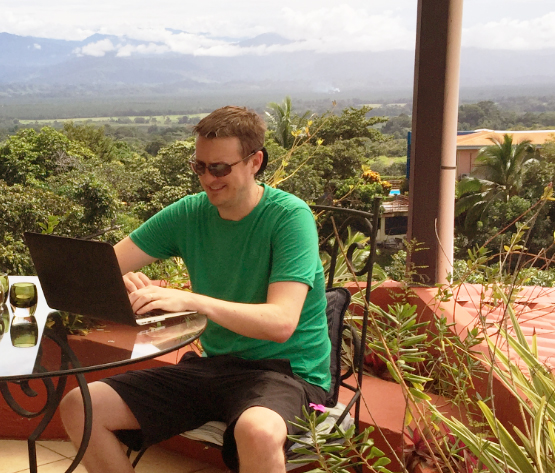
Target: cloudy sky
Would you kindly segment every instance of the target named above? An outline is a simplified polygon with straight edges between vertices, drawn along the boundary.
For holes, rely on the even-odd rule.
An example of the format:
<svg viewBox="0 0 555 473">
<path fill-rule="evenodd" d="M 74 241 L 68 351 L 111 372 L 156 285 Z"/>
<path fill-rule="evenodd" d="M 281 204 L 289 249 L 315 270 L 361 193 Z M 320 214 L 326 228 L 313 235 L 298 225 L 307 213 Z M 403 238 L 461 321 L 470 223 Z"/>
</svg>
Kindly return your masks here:
<svg viewBox="0 0 555 473">
<path fill-rule="evenodd" d="M 232 56 L 245 53 L 245 48 L 238 48 L 233 42 L 266 33 L 276 33 L 294 42 L 284 45 L 250 47 L 249 54 L 262 54 L 277 50 L 358 51 L 367 50 L 414 49 L 417 0 L 281 0 L 273 2 L 266 0 L 206 0 L 202 1 L 170 0 L 1 0 L 0 31 L 25 36 L 48 38 L 82 40 L 95 33 L 125 36 L 139 40 L 140 44 L 106 40 L 82 49 L 81 54 L 102 55 L 111 50 L 122 56 L 144 52 L 164 52 L 171 51 L 191 54 Z M 555 0 L 464 0 L 463 46 L 496 49 L 516 49 L 521 50 L 555 48 Z"/>
</svg>

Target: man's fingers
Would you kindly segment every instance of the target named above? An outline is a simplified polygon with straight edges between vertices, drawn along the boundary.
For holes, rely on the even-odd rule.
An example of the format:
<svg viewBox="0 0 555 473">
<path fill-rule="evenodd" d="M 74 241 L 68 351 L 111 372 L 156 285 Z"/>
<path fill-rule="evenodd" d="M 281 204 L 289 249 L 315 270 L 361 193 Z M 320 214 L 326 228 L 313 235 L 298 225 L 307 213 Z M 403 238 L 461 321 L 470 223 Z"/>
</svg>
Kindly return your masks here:
<svg viewBox="0 0 555 473">
<path fill-rule="evenodd" d="M 155 289 L 153 292 L 153 290 L 156 286 L 149 285 L 142 288 L 136 290 L 129 294 L 131 304 L 133 309 L 135 313 L 142 313 L 147 312 L 156 308 L 152 304 L 154 301 L 159 299 L 157 296 Z"/>
<path fill-rule="evenodd" d="M 138 277 L 140 281 L 143 285 L 142 287 L 145 287 L 152 284 L 151 280 L 144 274 L 140 272 L 136 273 L 135 273 Z"/>
<path fill-rule="evenodd" d="M 123 279 L 128 292 L 131 293 L 137 290 L 151 285 L 151 280 L 147 276 L 139 272 L 135 273 L 131 272 L 124 275 Z"/>
<path fill-rule="evenodd" d="M 190 294 L 185 292 L 173 289 L 164 288 L 154 285 L 149 285 L 130 293 L 129 296 L 132 307 L 135 313 L 141 314 L 156 309 L 160 309 L 168 311 L 176 311 L 187 310 L 187 305 L 186 297 Z"/>
<path fill-rule="evenodd" d="M 133 283 L 133 278 L 129 276 L 134 273 L 129 273 L 125 275 L 124 274 L 123 279 L 124 283 L 129 294 L 137 290 L 137 288 L 134 282 Z"/>
</svg>

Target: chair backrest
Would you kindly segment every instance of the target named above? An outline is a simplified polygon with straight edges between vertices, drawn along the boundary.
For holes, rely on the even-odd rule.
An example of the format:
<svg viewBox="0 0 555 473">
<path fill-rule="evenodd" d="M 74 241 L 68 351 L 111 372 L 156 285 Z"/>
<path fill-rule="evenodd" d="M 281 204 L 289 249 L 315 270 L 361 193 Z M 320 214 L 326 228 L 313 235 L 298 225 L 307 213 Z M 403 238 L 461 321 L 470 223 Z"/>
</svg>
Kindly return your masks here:
<svg viewBox="0 0 555 473">
<path fill-rule="evenodd" d="M 327 317 L 329 337 L 332 345 L 330 358 L 331 384 L 325 403 L 327 407 L 332 407 L 336 405 L 338 400 L 342 372 L 341 371 L 341 362 L 342 344 L 344 321 L 344 315 L 350 303 L 351 295 L 347 289 L 342 287 L 336 287 L 326 290 L 327 306 L 326 313 Z"/>
<path fill-rule="evenodd" d="M 349 411 L 354 404 L 355 414 L 354 419 L 358 430 L 361 404 L 361 387 L 363 382 L 364 360 L 368 322 L 372 275 L 377 244 L 377 238 L 381 205 L 381 197 L 375 197 L 372 204 L 372 212 L 346 208 L 317 205 L 310 206 L 315 214 L 318 228 L 320 251 L 327 254 L 325 266 L 327 274 L 327 290 L 334 289 L 334 285 L 342 285 L 345 281 L 354 277 L 363 284 L 364 303 L 362 320 L 351 327 L 354 354 L 352 367 L 342 376 L 341 369 L 341 355 L 343 332 L 343 316 L 347 306 L 342 311 L 340 324 L 333 320 L 333 333 L 330 325 L 330 337 L 333 345 L 332 362 L 331 366 L 333 381 L 326 404 L 333 405 L 337 402 L 340 385 L 352 391 L 353 395 L 346 407 L 345 412 Z M 337 292 L 333 292 L 333 298 L 329 294 L 328 301 L 332 300 L 328 314 L 328 323 L 330 315 L 344 302 L 349 305 L 350 298 L 336 301 Z M 361 232 L 368 238 L 365 244 L 347 241 L 351 233 L 349 229 Z M 352 260 L 357 249 L 367 248 L 368 252 L 364 262 L 357 258 L 357 268 Z M 347 380 L 354 372 L 356 383 Z M 343 421 L 341 416 L 338 421 Z"/>
</svg>

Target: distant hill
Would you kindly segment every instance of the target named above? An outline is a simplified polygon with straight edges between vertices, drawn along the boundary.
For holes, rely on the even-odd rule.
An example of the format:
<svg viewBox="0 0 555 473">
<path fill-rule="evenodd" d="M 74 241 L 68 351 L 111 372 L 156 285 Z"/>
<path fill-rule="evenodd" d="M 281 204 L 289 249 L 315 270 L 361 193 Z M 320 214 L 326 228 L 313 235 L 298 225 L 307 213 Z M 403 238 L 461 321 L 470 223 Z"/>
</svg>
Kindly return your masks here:
<svg viewBox="0 0 555 473">
<path fill-rule="evenodd" d="M 82 96 L 91 92 L 108 94 L 112 91 L 141 95 L 149 94 L 160 95 L 205 93 L 224 90 L 247 94 L 270 90 L 281 90 L 285 93 L 313 92 L 332 95 L 337 93 L 398 90 L 411 91 L 413 83 L 414 52 L 398 50 L 374 52 L 322 53 L 307 52 L 275 53 L 268 55 L 239 55 L 232 57 L 198 56 L 173 53 L 153 54 L 135 54 L 125 57 L 119 57 L 108 49 L 111 44 L 136 46 L 141 42 L 124 37 L 94 35 L 82 41 L 55 40 L 0 33 L 0 99 L 26 96 Z M 461 88 L 490 88 L 517 87 L 523 90 L 529 87 L 552 94 L 555 82 L 555 49 L 536 51 L 495 51 L 472 48 L 462 50 L 461 71 Z M 266 34 L 234 43 L 238 47 L 249 48 L 264 45 L 284 45 L 292 42 L 276 34 Z M 100 56 L 78 54 L 83 48 L 94 47 L 103 41 L 109 51 Z"/>
</svg>

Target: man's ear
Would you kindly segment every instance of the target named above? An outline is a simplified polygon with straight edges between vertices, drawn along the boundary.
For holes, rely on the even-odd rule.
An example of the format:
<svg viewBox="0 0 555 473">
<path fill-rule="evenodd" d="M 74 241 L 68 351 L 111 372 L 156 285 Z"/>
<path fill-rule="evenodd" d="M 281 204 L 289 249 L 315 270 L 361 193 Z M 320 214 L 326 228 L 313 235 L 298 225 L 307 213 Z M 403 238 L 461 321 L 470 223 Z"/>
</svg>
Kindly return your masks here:
<svg viewBox="0 0 555 473">
<path fill-rule="evenodd" d="M 263 161 L 263 153 L 262 151 L 258 151 L 253 155 L 252 160 L 254 172 L 255 176 L 258 173 L 262 165 Z"/>
</svg>

